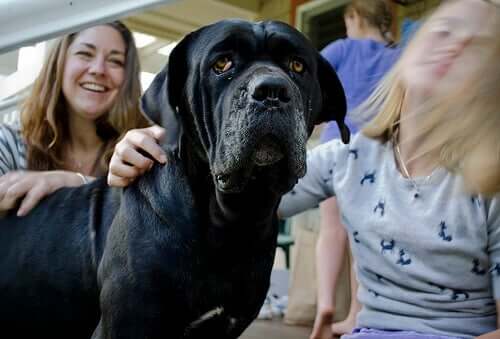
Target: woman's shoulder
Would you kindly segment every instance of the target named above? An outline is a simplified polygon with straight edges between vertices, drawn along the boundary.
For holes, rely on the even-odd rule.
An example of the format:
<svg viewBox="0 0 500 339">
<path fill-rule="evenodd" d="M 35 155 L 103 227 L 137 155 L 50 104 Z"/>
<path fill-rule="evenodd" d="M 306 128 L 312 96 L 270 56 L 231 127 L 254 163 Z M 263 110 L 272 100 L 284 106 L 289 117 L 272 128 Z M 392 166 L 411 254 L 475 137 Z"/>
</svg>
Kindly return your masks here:
<svg viewBox="0 0 500 339">
<path fill-rule="evenodd" d="M 13 123 L 5 124 L 0 124 L 0 174 L 3 174 L 9 171 L 26 168 L 26 146 L 21 133 L 21 129 L 19 124 Z"/>
<path fill-rule="evenodd" d="M 346 39 L 338 39 L 331 42 L 324 47 L 321 51 L 321 55 L 325 58 L 331 62 L 338 60 L 336 59 L 341 59 L 345 49 Z"/>
<path fill-rule="evenodd" d="M 20 125 L 18 121 L 13 121 L 15 122 L 7 123 L 1 123 L 0 126 L 0 138 L 4 138 L 9 137 L 17 139 L 21 139 L 21 130 Z"/>
<path fill-rule="evenodd" d="M 361 39 L 353 39 L 348 37 L 344 38 L 337 39 L 331 42 L 325 46 L 322 50 L 322 54 L 326 55 L 334 53 L 347 52 L 351 50 L 354 50 L 365 44 L 365 40 Z"/>
<path fill-rule="evenodd" d="M 13 138 L 19 141 L 22 141 L 21 124 L 19 117 L 16 115 L 12 118 L 7 121 L 3 121 L 0 125 L 0 138 L 4 138 L 8 137 Z"/>
</svg>

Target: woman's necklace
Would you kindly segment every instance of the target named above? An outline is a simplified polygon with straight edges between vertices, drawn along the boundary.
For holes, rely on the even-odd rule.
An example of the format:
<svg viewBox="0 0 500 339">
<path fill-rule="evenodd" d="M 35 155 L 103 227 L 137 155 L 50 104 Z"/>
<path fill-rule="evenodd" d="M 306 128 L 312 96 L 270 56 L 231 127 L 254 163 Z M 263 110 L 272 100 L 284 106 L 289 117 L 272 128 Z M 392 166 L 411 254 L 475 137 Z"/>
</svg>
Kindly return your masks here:
<svg viewBox="0 0 500 339">
<path fill-rule="evenodd" d="M 410 175 L 405 163 L 402 157 L 400 149 L 399 144 L 396 139 L 396 134 L 395 132 L 393 139 L 394 151 L 395 149 L 397 163 L 398 163 L 400 168 L 403 172 L 403 175 L 409 180 L 415 191 L 414 196 L 414 198 L 419 198 L 421 195 L 421 191 L 419 186 L 412 176 Z M 436 168 L 434 168 L 431 173 L 424 178 L 423 183 L 425 183 L 429 181 L 433 175 L 436 170 Z"/>
</svg>

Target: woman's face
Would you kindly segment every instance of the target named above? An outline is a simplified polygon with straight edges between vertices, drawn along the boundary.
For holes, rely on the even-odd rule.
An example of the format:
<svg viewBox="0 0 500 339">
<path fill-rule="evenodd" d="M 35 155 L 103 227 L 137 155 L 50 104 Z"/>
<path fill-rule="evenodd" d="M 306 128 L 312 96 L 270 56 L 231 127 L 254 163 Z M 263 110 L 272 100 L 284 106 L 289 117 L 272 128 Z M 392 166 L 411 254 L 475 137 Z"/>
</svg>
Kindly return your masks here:
<svg viewBox="0 0 500 339">
<path fill-rule="evenodd" d="M 498 9 L 482 0 L 456 0 L 442 5 L 435 14 L 430 17 L 416 41 L 406 55 L 402 65 L 403 82 L 409 91 L 417 92 L 426 95 L 448 93 L 453 87 L 462 83 L 476 70 L 482 59 L 481 46 L 490 39 L 495 38 L 489 29 L 494 16 L 490 12 Z"/>
<path fill-rule="evenodd" d="M 107 112 L 112 107 L 124 81 L 126 56 L 126 45 L 120 33 L 111 26 L 101 25 L 79 32 L 67 50 L 62 82 L 62 92 L 68 104 L 69 113 L 77 115 L 81 118 L 95 120 Z"/>
</svg>

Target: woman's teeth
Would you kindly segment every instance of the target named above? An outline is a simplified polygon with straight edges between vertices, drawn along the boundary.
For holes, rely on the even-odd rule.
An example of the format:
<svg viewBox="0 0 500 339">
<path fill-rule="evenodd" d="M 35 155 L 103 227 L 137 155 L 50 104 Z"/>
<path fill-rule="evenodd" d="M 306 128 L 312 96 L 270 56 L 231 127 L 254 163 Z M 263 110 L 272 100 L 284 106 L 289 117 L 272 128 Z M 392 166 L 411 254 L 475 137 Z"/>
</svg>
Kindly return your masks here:
<svg viewBox="0 0 500 339">
<path fill-rule="evenodd" d="M 106 90 L 107 89 L 103 86 L 95 83 L 85 83 L 81 86 L 85 89 L 96 92 L 105 92 Z"/>
</svg>

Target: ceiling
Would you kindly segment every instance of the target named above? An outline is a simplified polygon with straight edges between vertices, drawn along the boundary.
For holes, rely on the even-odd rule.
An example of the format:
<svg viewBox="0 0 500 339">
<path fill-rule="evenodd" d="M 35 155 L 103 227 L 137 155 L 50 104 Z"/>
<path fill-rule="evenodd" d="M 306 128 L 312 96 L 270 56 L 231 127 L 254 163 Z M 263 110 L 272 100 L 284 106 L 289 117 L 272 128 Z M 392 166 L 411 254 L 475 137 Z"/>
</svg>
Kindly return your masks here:
<svg viewBox="0 0 500 339">
<path fill-rule="evenodd" d="M 290 5 L 290 0 L 184 0 L 175 2 L 129 17 L 124 20 L 128 27 L 135 31 L 155 36 L 157 40 L 151 44 L 140 49 L 141 66 L 143 71 L 151 73 L 157 73 L 167 60 L 167 56 L 157 53 L 158 49 L 178 40 L 188 33 L 200 27 L 225 18 L 239 18 L 248 20 L 277 19 L 288 21 Z"/>
<path fill-rule="evenodd" d="M 288 21 L 289 17 L 290 0 L 173 0 L 167 4 L 126 17 L 122 19 L 130 29 L 136 32 L 145 33 L 156 37 L 153 42 L 139 49 L 139 53 L 142 71 L 154 74 L 158 72 L 167 61 L 168 56 L 158 53 L 160 49 L 180 39 L 186 34 L 200 27 L 225 18 L 238 18 L 250 20 L 271 19 L 278 19 Z M 32 81 L 34 75 L 15 76 L 18 65 L 19 49 L 0 55 L 0 88 L 4 93 L 0 93 L 0 99 L 14 94 L 20 89 L 25 88 Z M 22 84 L 11 84 L 14 82 L 22 82 Z M 9 91 L 4 91 L 7 87 Z"/>
</svg>

